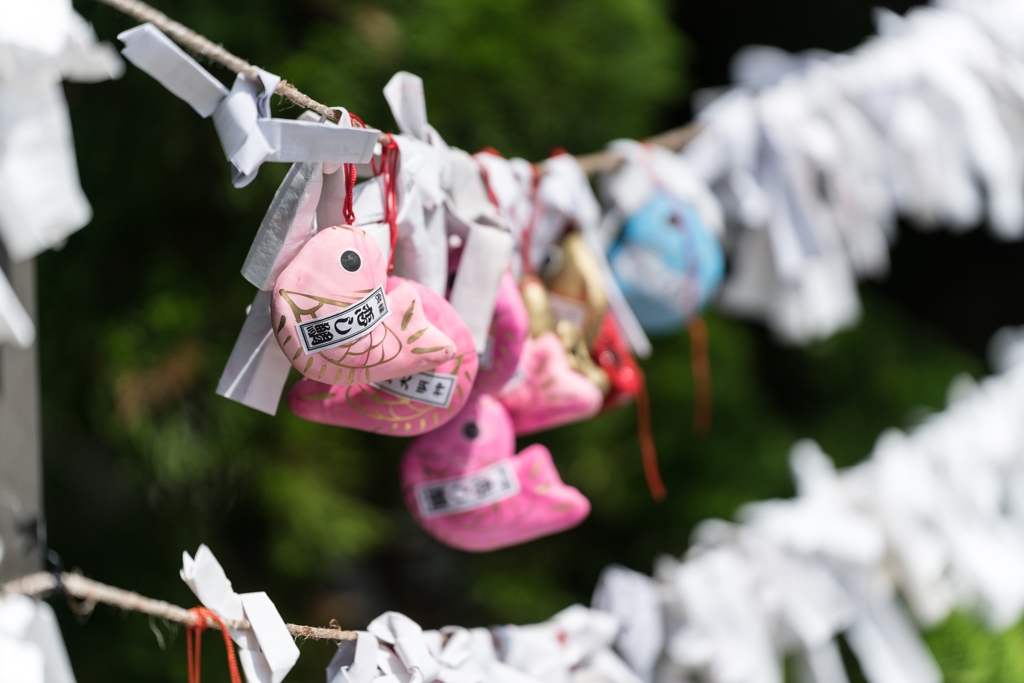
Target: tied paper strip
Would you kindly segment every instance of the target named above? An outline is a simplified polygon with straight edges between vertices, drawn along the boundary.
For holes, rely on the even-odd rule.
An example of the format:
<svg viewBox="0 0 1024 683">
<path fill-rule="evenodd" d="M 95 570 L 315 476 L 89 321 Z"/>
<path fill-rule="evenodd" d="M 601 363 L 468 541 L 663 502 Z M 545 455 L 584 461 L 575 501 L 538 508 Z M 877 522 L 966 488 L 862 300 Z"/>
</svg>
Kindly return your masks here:
<svg viewBox="0 0 1024 683">
<path fill-rule="evenodd" d="M 531 258 L 535 268 L 542 264 L 549 248 L 559 240 L 572 222 L 579 227 L 581 235 L 600 266 L 602 281 L 609 306 L 614 313 L 632 350 L 641 358 L 648 358 L 652 351 L 650 342 L 620 289 L 608 262 L 600 232 L 600 206 L 594 196 L 586 175 L 575 158 L 567 154 L 559 154 L 545 161 L 546 173 L 538 186 L 538 201 L 543 204 L 544 210 L 535 225 L 531 241 Z"/>
<path fill-rule="evenodd" d="M 94 82 L 120 77 L 124 69 L 123 62 L 110 45 L 98 42 L 90 24 L 74 12 L 67 0 L 41 0 L 30 3 L 0 2 L 0 237 L 13 262 L 21 262 L 62 243 L 66 238 L 89 222 L 92 212 L 79 183 L 69 114 L 60 81 Z"/>
<path fill-rule="evenodd" d="M 469 229 L 450 296 L 451 304 L 472 333 L 478 354 L 483 354 L 486 349 L 501 278 L 509 265 L 514 248 L 514 238 L 506 232 L 478 224 L 470 224 Z"/>
<path fill-rule="evenodd" d="M 233 185 L 243 187 L 253 181 L 262 162 L 306 162 L 365 163 L 371 159 L 378 132 L 374 130 L 303 121 L 274 119 L 270 117 L 269 99 L 280 81 L 280 77 L 258 69 L 258 81 L 239 73 L 230 91 L 151 23 L 121 33 L 118 37 L 126 46 L 122 53 L 130 61 L 188 104 L 204 118 L 212 116 L 225 153 L 233 167 Z"/>
<path fill-rule="evenodd" d="M 445 202 L 453 178 L 449 158 L 449 148 L 438 133 L 426 120 L 426 108 L 422 79 L 408 72 L 398 72 L 389 81 L 383 92 L 401 133 L 393 137 L 399 148 L 398 180 L 396 189 L 398 208 L 397 222 L 398 234 L 394 257 L 395 274 L 422 283 L 441 296 L 445 296 L 448 282 L 448 241 Z"/>
<path fill-rule="evenodd" d="M 56 618 L 49 604 L 21 595 L 9 595 L 0 599 L 0 683 L 76 683 Z"/>
<path fill-rule="evenodd" d="M 271 291 L 259 291 L 256 295 L 217 387 L 216 394 L 271 415 L 276 414 L 280 399 L 291 365 L 273 336 L 270 309 Z"/>
<path fill-rule="evenodd" d="M 280 683 L 298 660 L 299 651 L 275 606 L 264 592 L 236 594 L 223 569 L 207 546 L 201 544 L 194 559 L 187 552 L 183 552 L 183 565 L 180 576 L 202 603 L 223 618 L 235 620 L 247 619 L 252 629 L 231 631 L 231 636 L 239 646 L 239 662 L 249 683 Z"/>
<path fill-rule="evenodd" d="M 18 298 L 10 282 L 2 270 L 0 270 L 0 344 L 11 343 L 20 348 L 29 348 L 35 340 L 36 329 L 31 317 Z"/>
</svg>

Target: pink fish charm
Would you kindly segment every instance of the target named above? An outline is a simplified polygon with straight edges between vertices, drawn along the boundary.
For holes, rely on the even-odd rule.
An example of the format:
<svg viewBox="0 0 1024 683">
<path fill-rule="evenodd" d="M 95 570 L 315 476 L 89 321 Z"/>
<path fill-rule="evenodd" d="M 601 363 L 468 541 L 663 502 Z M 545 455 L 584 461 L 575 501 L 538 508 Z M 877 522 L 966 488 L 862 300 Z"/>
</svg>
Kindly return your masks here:
<svg viewBox="0 0 1024 683">
<path fill-rule="evenodd" d="M 294 367 L 307 378 L 331 385 L 346 386 L 378 382 L 428 371 L 454 358 L 457 345 L 434 324 L 423 302 L 423 288 L 410 281 L 386 276 L 386 261 L 372 237 L 359 228 L 337 226 L 320 231 L 303 248 L 277 279 L 272 299 L 272 319 L 277 340 Z"/>
<path fill-rule="evenodd" d="M 420 283 L 391 276 L 388 280 L 389 295 L 400 288 L 408 288 L 415 293 L 408 295 L 416 303 L 407 325 L 399 322 L 393 327 L 399 339 L 408 343 L 432 320 L 452 341 L 455 355 L 426 372 L 412 373 L 370 383 L 343 386 L 333 386 L 306 378 L 299 381 L 289 392 L 288 403 L 293 412 L 304 419 L 332 425 L 397 436 L 417 436 L 441 427 L 459 413 L 472 391 L 478 370 L 478 358 L 471 333 L 448 302 Z"/>
<path fill-rule="evenodd" d="M 528 334 L 529 321 L 526 309 L 514 278 L 509 271 L 502 276 L 490 331 L 487 354 L 481 360 L 481 367 L 475 386 L 476 391 L 494 394 L 507 384 L 514 374 Z"/>
<path fill-rule="evenodd" d="M 531 445 L 515 456 L 515 439 L 512 421 L 499 401 L 487 394 L 475 393 L 458 417 L 440 429 L 414 440 L 403 458 L 401 472 L 403 496 L 412 515 L 427 532 L 445 544 L 465 551 L 484 552 L 504 548 L 570 529 L 581 523 L 589 515 L 590 503 L 578 490 L 563 483 L 546 448 L 540 445 Z"/>
<path fill-rule="evenodd" d="M 592 381 L 572 369 L 568 362 L 565 348 L 555 332 L 548 332 L 526 340 L 516 374 L 498 396 L 510 415 L 517 435 L 530 434 L 592 418 L 600 412 L 604 399 L 602 392 Z"/>
</svg>

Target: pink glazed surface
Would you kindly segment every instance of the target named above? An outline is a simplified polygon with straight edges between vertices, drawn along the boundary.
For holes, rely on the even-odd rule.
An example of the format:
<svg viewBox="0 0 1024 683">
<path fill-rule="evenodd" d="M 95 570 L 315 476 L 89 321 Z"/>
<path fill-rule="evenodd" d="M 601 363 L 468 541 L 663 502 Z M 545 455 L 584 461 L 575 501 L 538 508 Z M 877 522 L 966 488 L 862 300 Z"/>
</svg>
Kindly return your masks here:
<svg viewBox="0 0 1024 683">
<path fill-rule="evenodd" d="M 540 445 L 531 445 L 516 456 L 514 426 L 505 409 L 498 400 L 486 394 L 475 393 L 459 415 L 446 425 L 413 441 L 402 462 L 401 473 L 403 496 L 412 515 L 427 532 L 445 544 L 466 551 L 485 552 L 515 545 L 573 528 L 587 518 L 591 504 L 578 490 L 563 483 L 548 450 Z M 503 499 L 472 510 L 441 516 L 425 517 L 415 492 L 418 486 L 462 477 L 501 461 L 510 462 L 519 483 L 519 491 Z"/>
<path fill-rule="evenodd" d="M 441 427 L 459 413 L 472 391 L 478 370 L 478 359 L 471 333 L 447 301 L 419 283 L 391 276 L 388 280 L 388 288 L 401 286 L 414 288 L 425 318 L 435 323 L 454 343 L 454 356 L 431 369 L 432 373 L 456 376 L 456 385 L 448 408 L 442 408 L 395 395 L 368 384 L 333 386 L 305 378 L 299 381 L 290 391 L 288 397 L 289 408 L 298 416 L 316 422 L 397 436 L 417 436 Z M 416 329 L 411 323 L 403 334 L 411 334 Z"/>
<path fill-rule="evenodd" d="M 339 226 L 322 230 L 311 239 L 278 277 L 272 297 L 272 318 L 278 343 L 294 367 L 307 378 L 328 384 L 343 386 L 377 382 L 431 370 L 456 356 L 456 344 L 436 325 L 447 323 L 451 310 L 432 316 L 421 301 L 423 288 L 410 281 L 387 277 L 385 260 L 373 239 L 359 228 Z M 299 340 L 297 324 L 327 317 L 353 305 L 384 283 L 391 315 L 365 336 L 331 349 L 306 354 Z M 359 255 L 360 265 L 354 273 L 344 270 L 339 258 L 349 250 Z"/>
</svg>

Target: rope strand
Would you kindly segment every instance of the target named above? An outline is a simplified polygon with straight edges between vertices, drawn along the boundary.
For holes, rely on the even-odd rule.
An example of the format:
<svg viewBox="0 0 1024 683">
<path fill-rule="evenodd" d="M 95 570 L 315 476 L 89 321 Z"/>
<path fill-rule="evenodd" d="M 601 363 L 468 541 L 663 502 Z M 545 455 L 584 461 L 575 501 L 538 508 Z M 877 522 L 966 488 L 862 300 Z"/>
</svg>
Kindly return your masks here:
<svg viewBox="0 0 1024 683">
<path fill-rule="evenodd" d="M 140 21 L 151 23 L 185 48 L 234 72 L 258 79 L 256 67 L 200 34 L 169 17 L 141 0 L 96 0 Z M 286 80 L 281 80 L 276 89 L 275 93 L 306 109 L 314 111 L 336 123 L 340 121 L 341 112 L 322 104 L 303 93 Z M 692 123 L 648 138 L 646 142 L 658 145 L 677 151 L 686 146 L 700 130 L 699 124 Z M 623 159 L 610 150 L 575 157 L 588 176 L 613 170 L 623 163 Z M 380 142 L 385 143 L 388 138 L 386 133 L 380 133 Z M 540 162 L 538 171 L 543 175 L 545 166 Z"/>
<path fill-rule="evenodd" d="M 202 618 L 181 607 L 164 601 L 148 598 L 134 592 L 110 586 L 87 578 L 78 574 L 62 573 L 60 577 L 67 595 L 83 600 L 106 604 L 128 611 L 138 612 L 188 626 L 193 626 Z M 0 595 L 17 594 L 36 596 L 50 592 L 58 586 L 55 575 L 46 571 L 25 576 L 0 586 Z M 357 633 L 334 628 L 324 628 L 290 624 L 285 624 L 292 636 L 313 640 L 347 641 L 356 639 Z M 249 629 L 251 624 L 245 620 L 225 620 L 218 622 L 206 616 L 206 628 Z"/>
</svg>

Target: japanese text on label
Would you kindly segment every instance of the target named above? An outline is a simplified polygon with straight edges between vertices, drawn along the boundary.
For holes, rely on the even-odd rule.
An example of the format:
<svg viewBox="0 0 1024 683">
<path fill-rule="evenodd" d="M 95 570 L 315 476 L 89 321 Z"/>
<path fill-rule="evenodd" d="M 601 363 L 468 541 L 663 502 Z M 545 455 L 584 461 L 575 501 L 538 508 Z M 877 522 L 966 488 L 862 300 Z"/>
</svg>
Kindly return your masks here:
<svg viewBox="0 0 1024 683">
<path fill-rule="evenodd" d="M 371 383 L 375 387 L 391 394 L 442 408 L 448 408 L 453 395 L 457 379 L 455 375 L 440 374 L 429 372 L 425 372 L 402 377 Z"/>
<path fill-rule="evenodd" d="M 489 466 L 463 477 L 416 486 L 416 497 L 422 515 L 427 518 L 453 514 L 477 509 L 515 495 L 520 489 L 519 481 L 511 464 L 506 460 Z"/>
<path fill-rule="evenodd" d="M 306 354 L 327 350 L 357 339 L 372 331 L 391 314 L 382 286 L 376 289 L 367 296 L 346 309 L 322 319 L 317 319 L 297 325 L 300 341 Z"/>
</svg>

